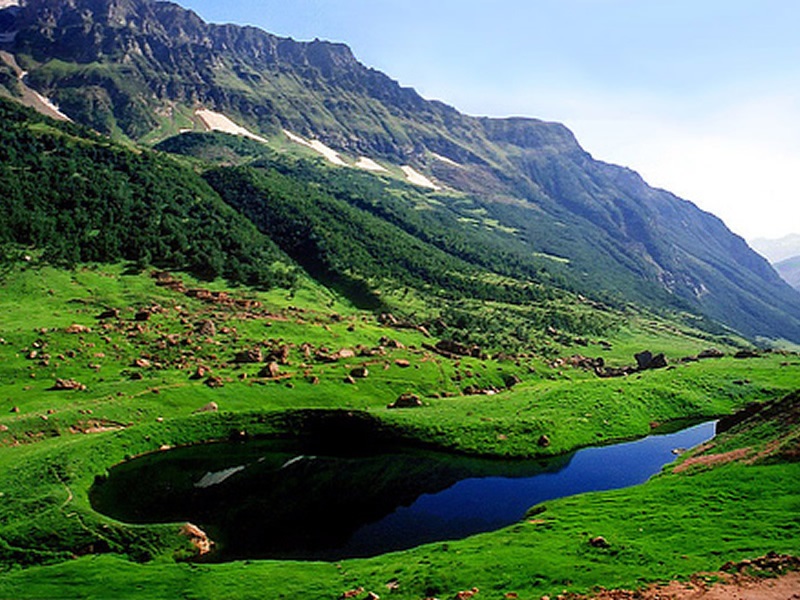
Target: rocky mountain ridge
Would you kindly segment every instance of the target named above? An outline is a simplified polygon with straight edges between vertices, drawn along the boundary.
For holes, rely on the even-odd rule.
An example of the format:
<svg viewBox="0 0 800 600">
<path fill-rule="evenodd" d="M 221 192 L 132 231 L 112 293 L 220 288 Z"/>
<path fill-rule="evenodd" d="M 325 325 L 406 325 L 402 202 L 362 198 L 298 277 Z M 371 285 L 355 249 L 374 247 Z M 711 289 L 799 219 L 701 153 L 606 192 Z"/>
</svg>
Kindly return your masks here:
<svg viewBox="0 0 800 600">
<path fill-rule="evenodd" d="M 629 300 L 702 312 L 748 335 L 800 340 L 800 294 L 786 285 L 769 265 L 715 217 L 665 191 L 651 188 L 633 171 L 594 160 L 563 125 L 525 118 L 499 119 L 469 117 L 442 103 L 429 101 L 384 74 L 360 64 L 347 46 L 317 40 L 306 43 L 278 37 L 252 27 L 207 24 L 196 14 L 171 3 L 146 0 L 23 0 L 21 6 L 0 11 L 1 44 L 28 72 L 26 83 L 58 104 L 73 119 L 110 135 L 154 142 L 186 129 L 198 128 L 196 109 L 207 108 L 224 114 L 265 137 L 281 137 L 283 129 L 326 144 L 338 152 L 396 165 L 411 165 L 452 193 L 468 195 L 510 234 L 520 251 L 565 261 L 557 266 L 573 287 L 590 293 L 614 291 Z"/>
</svg>

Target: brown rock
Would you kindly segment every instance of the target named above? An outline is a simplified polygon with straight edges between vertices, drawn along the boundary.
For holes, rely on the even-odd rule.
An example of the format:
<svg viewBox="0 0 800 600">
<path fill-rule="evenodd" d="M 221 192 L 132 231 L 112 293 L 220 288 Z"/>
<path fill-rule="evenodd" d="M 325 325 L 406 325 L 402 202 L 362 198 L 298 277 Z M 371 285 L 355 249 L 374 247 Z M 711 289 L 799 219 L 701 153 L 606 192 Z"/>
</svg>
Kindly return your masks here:
<svg viewBox="0 0 800 600">
<path fill-rule="evenodd" d="M 539 437 L 539 438 L 537 442 L 538 446 L 544 448 L 548 447 L 551 445 L 551 441 L 549 437 L 545 434 L 544 434 Z"/>
<path fill-rule="evenodd" d="M 277 362 L 270 362 L 264 367 L 259 371 L 258 376 L 263 377 L 276 378 L 280 376 L 280 368 Z"/>
<path fill-rule="evenodd" d="M 354 378 L 366 378 L 370 375 L 367 367 L 363 366 L 353 368 L 350 372 L 350 376 Z"/>
<path fill-rule="evenodd" d="M 201 365 L 196 368 L 194 373 L 189 378 L 195 380 L 204 378 L 211 371 L 207 367 Z"/>
<path fill-rule="evenodd" d="M 148 321 L 152 315 L 151 309 L 141 309 L 135 313 L 134 317 L 135 321 L 142 322 Z"/>
<path fill-rule="evenodd" d="M 349 375 L 344 378 L 343 382 L 347 384 L 351 384 L 352 385 L 356 383 L 355 379 L 351 376 Z"/>
<path fill-rule="evenodd" d="M 198 322 L 195 328 L 199 336 L 212 337 L 216 335 L 217 330 L 214 322 L 208 319 L 205 319 Z"/>
<path fill-rule="evenodd" d="M 697 358 L 700 359 L 719 358 L 724 357 L 724 353 L 719 350 L 715 348 L 710 348 L 712 349 L 707 349 L 702 351 L 698 353 Z"/>
<path fill-rule="evenodd" d="M 4 425 L 0 425 L 0 432 L 5 432 L 9 431 L 9 430 L 8 426 Z"/>
<path fill-rule="evenodd" d="M 142 358 L 138 358 L 133 361 L 133 366 L 137 368 L 147 368 L 151 367 L 151 363 L 148 359 Z"/>
<path fill-rule="evenodd" d="M 234 362 L 242 364 L 250 364 L 263 362 L 264 359 L 262 350 L 257 347 L 237 353 L 234 359 Z"/>
<path fill-rule="evenodd" d="M 188 522 L 181 527 L 180 534 L 186 537 L 188 537 L 198 556 L 203 556 L 209 554 L 215 544 L 208 536 L 205 532 L 195 525 Z"/>
<path fill-rule="evenodd" d="M 82 391 L 86 389 L 86 386 L 73 379 L 57 379 L 54 385 L 49 389 L 54 391 L 71 390 L 75 390 Z"/>
<path fill-rule="evenodd" d="M 209 376 L 204 382 L 205 385 L 211 388 L 220 388 L 224 386 L 224 382 L 221 377 L 217 376 Z"/>
<path fill-rule="evenodd" d="M 73 324 L 65 328 L 64 332 L 70 334 L 80 334 L 92 332 L 90 328 L 86 326 L 78 324 Z"/>
<path fill-rule="evenodd" d="M 602 536 L 597 536 L 590 539 L 589 543 L 592 547 L 599 548 L 609 548 L 610 546 L 609 542 Z"/>
<path fill-rule="evenodd" d="M 100 320 L 105 319 L 118 319 L 120 314 L 119 309 L 109 309 L 102 312 L 95 317 Z"/>
<path fill-rule="evenodd" d="M 388 405 L 387 408 L 393 409 L 400 408 L 411 408 L 422 407 L 423 403 L 418 395 L 411 393 L 404 393 L 397 398 L 394 403 Z"/>
<path fill-rule="evenodd" d="M 397 359 L 394 361 L 397 366 L 401 368 L 409 368 L 411 365 L 410 361 L 405 359 Z"/>
<path fill-rule="evenodd" d="M 195 411 L 196 413 L 211 412 L 218 412 L 219 408 L 217 402 L 210 402 Z"/>
</svg>

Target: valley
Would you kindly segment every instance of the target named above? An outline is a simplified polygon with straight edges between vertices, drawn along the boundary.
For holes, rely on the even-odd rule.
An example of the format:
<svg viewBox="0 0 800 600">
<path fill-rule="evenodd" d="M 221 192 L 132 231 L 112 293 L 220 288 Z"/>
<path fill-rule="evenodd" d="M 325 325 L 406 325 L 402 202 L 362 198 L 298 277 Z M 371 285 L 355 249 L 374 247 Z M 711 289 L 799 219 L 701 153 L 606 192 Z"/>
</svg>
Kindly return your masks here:
<svg viewBox="0 0 800 600">
<path fill-rule="evenodd" d="M 293 41 L 252 28 L 208 24 L 176 4 L 143 0 L 31 0 L 0 3 L 0 448 L 0 599 L 123 598 L 489 600 L 639 596 L 672 586 L 765 582 L 773 574 L 791 586 L 800 552 L 800 294 L 719 219 L 666 191 L 650 187 L 633 171 L 593 159 L 564 125 L 532 119 L 479 119 L 423 97 L 358 61 L 344 44 Z"/>
</svg>

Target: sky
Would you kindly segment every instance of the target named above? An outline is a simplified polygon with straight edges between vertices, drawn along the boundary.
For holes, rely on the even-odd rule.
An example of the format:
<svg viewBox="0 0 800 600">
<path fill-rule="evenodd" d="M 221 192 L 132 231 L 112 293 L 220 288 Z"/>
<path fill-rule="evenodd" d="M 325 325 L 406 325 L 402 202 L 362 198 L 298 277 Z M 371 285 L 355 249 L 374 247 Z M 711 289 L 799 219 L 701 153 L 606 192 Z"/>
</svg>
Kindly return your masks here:
<svg viewBox="0 0 800 600">
<path fill-rule="evenodd" d="M 649 184 L 668 190 L 721 217 L 732 230 L 747 239 L 776 238 L 800 231 L 800 65 L 800 0 L 176 0 L 210 22 L 247 24 L 299 40 L 322 39 L 347 43 L 361 62 L 379 70 L 430 99 L 441 100 L 468 114 L 493 117 L 526 116 L 564 123 L 574 132 L 582 146 L 596 158 L 637 170 Z"/>
</svg>

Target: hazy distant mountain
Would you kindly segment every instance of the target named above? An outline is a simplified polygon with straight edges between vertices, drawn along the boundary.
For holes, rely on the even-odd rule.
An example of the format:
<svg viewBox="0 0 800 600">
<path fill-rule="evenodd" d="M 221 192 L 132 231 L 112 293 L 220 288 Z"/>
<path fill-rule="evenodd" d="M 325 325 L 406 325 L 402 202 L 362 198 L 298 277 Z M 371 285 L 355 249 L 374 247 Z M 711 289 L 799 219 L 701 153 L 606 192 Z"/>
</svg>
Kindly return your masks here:
<svg viewBox="0 0 800 600">
<path fill-rule="evenodd" d="M 428 101 L 381 73 L 359 63 L 347 46 L 319 41 L 301 43 L 248 27 L 205 24 L 197 15 L 172 3 L 143 0 L 24 0 L 23 6 L 0 11 L 0 44 L 28 73 L 24 83 L 56 103 L 69 118 L 112 136 L 154 143 L 188 129 L 202 129 L 198 108 L 215 110 L 275 144 L 289 144 L 287 135 L 323 143 L 352 164 L 360 157 L 396 170 L 403 166 L 431 183 L 445 189 L 435 201 L 456 211 L 459 197 L 468 197 L 474 212 L 426 234 L 436 244 L 474 229 L 485 230 L 485 253 L 521 257 L 516 275 L 549 273 L 575 290 L 616 295 L 626 300 L 701 312 L 750 336 L 786 337 L 800 342 L 800 294 L 784 283 L 770 265 L 714 216 L 665 191 L 651 188 L 633 171 L 594 160 L 563 125 L 531 119 L 473 118 L 441 103 Z M 9 66 L 0 69 L 0 93 L 17 96 L 18 74 Z M 406 222 L 407 232 L 422 235 Z"/>
<path fill-rule="evenodd" d="M 784 280 L 788 282 L 791 286 L 800 291 L 800 255 L 780 261 L 775 264 L 775 268 Z"/>
<path fill-rule="evenodd" d="M 751 247 L 768 259 L 771 263 L 776 264 L 790 258 L 800 256 L 800 234 L 791 234 L 781 238 L 773 239 L 760 238 L 752 240 L 750 243 Z"/>
</svg>

